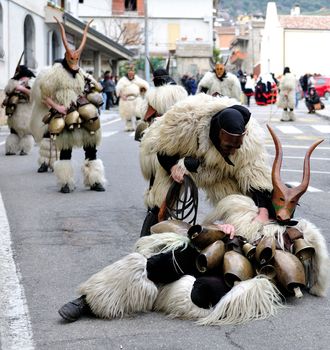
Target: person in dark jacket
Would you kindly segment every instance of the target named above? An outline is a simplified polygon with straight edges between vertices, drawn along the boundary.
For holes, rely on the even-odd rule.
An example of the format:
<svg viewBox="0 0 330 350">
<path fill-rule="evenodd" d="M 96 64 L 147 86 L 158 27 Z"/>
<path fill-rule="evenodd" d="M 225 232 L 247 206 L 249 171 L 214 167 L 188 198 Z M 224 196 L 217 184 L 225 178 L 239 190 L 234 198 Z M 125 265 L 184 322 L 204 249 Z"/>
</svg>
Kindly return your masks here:
<svg viewBox="0 0 330 350">
<path fill-rule="evenodd" d="M 311 87 L 308 92 L 307 96 L 305 98 L 305 102 L 307 109 L 308 107 L 308 114 L 315 113 L 316 108 L 317 109 L 324 109 L 324 105 L 321 101 L 319 96 L 314 87 Z"/>
</svg>

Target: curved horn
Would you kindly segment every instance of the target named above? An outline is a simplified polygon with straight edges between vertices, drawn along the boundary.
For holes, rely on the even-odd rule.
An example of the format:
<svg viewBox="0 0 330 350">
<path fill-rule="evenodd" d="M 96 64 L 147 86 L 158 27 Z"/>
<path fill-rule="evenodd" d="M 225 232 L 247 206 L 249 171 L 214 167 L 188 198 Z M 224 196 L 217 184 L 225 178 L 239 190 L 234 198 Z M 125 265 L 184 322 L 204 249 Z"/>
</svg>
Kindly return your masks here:
<svg viewBox="0 0 330 350">
<path fill-rule="evenodd" d="M 169 75 L 169 73 L 170 63 L 171 55 L 172 54 L 169 54 L 168 61 L 167 60 L 166 70 Z"/>
<path fill-rule="evenodd" d="M 149 58 L 150 57 L 146 56 L 147 60 L 148 60 L 149 64 L 152 74 L 154 74 L 155 70 L 152 63 Z"/>
<path fill-rule="evenodd" d="M 86 44 L 87 36 L 87 32 L 90 25 L 93 21 L 93 19 L 89 21 L 86 26 L 84 30 L 83 37 L 82 41 L 79 47 L 76 51 L 77 53 L 81 53 L 84 48 L 85 44 Z"/>
<path fill-rule="evenodd" d="M 69 46 L 66 35 L 65 30 L 62 24 L 63 23 L 60 23 L 58 19 L 56 19 L 58 18 L 54 16 L 52 17 L 56 20 L 60 27 L 61 31 L 62 41 L 64 45 L 66 51 L 68 52 L 72 52 L 72 51 Z"/>
<path fill-rule="evenodd" d="M 271 135 L 275 145 L 275 152 L 276 150 L 275 157 L 273 162 L 272 171 L 272 179 L 273 187 L 276 187 L 281 188 L 286 187 L 283 183 L 281 179 L 280 173 L 282 162 L 283 154 L 282 147 L 281 143 L 279 139 L 272 128 L 267 123 L 267 127 Z"/>
<path fill-rule="evenodd" d="M 21 55 L 15 70 L 15 74 L 16 74 L 20 71 L 20 67 L 23 55 L 24 55 L 24 50 Z"/>
<path fill-rule="evenodd" d="M 315 141 L 310 147 L 307 151 L 305 156 L 304 161 L 303 178 L 301 184 L 296 187 L 293 189 L 296 194 L 303 194 L 307 189 L 309 184 L 310 178 L 310 157 L 312 153 L 317 146 L 324 141 L 324 139 L 320 139 L 322 140 Z"/>
<path fill-rule="evenodd" d="M 212 57 L 209 59 L 210 66 L 213 71 L 215 68 L 215 63 Z"/>
</svg>

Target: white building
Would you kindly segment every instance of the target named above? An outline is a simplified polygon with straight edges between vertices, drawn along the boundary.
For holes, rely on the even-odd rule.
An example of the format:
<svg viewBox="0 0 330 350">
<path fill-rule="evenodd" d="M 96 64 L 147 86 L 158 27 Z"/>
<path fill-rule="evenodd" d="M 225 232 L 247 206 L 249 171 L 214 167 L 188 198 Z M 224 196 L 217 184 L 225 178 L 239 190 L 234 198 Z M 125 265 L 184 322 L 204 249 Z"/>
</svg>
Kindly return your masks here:
<svg viewBox="0 0 330 350">
<path fill-rule="evenodd" d="M 210 69 L 208 58 L 212 57 L 213 39 L 213 6 L 214 0 L 169 0 L 165 1 L 157 0 L 147 0 L 147 4 L 142 0 L 84 0 L 79 6 L 79 17 L 85 19 L 94 18 L 97 30 L 113 38 L 134 51 L 137 57 L 144 56 L 145 51 L 144 32 L 147 25 L 147 33 L 149 52 L 149 56 L 160 56 L 166 58 L 170 51 L 174 56 L 172 73 L 180 75 L 187 73 L 194 74 L 204 72 Z M 136 41 L 128 42 L 133 36 Z M 147 22 L 144 16 L 147 11 Z"/>
<path fill-rule="evenodd" d="M 275 2 L 269 2 L 267 8 L 267 12 L 261 47 L 260 61 L 261 65 L 261 74 L 271 72 L 277 76 L 282 74 L 284 67 L 288 66 L 294 74 L 298 77 L 306 73 L 319 73 L 323 75 L 330 75 L 329 53 L 330 31 L 330 16 L 309 16 L 301 15 L 298 5 L 292 10 L 290 15 L 278 16 Z"/>
<path fill-rule="evenodd" d="M 0 91 L 6 85 L 9 78 L 13 76 L 19 58 L 24 50 L 23 63 L 36 72 L 48 65 L 52 64 L 55 59 L 64 58 L 64 51 L 58 25 L 52 16 L 56 16 L 64 25 L 69 43 L 74 47 L 79 47 L 85 25 L 77 16 L 80 1 L 76 0 L 65 1 L 61 0 L 48 1 L 44 0 L 0 0 Z M 134 55 L 131 51 L 111 40 L 91 27 L 88 32 L 86 47 L 82 56 L 82 67 L 93 71 L 97 78 L 101 73 L 101 65 L 103 59 L 107 62 L 110 70 L 110 63 L 115 67 L 118 60 L 128 60 Z"/>
</svg>

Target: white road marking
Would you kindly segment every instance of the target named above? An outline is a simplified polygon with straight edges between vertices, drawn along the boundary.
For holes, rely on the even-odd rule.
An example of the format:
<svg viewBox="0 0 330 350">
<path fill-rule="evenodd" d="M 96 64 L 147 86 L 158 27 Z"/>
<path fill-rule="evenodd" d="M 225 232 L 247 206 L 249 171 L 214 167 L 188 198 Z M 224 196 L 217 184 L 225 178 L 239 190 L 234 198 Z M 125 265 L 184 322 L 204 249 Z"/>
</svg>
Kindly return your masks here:
<svg viewBox="0 0 330 350">
<path fill-rule="evenodd" d="M 302 145 L 282 145 L 282 148 L 302 149 L 309 149 L 310 145 L 306 146 Z M 316 150 L 330 150 L 330 147 L 321 146 L 317 146 Z M 268 143 L 264 145 L 267 147 L 275 148 L 274 143 Z"/>
<path fill-rule="evenodd" d="M 15 350 L 19 349 L 26 350 L 34 350 L 32 327 L 31 326 L 27 304 L 23 287 L 20 282 L 21 278 L 20 272 L 16 266 L 13 255 L 10 229 L 6 213 L 1 194 L 0 195 L 0 342 L 2 350 Z"/>
<path fill-rule="evenodd" d="M 311 127 L 315 129 L 319 132 L 324 133 L 330 133 L 330 125 L 311 125 Z"/>
<path fill-rule="evenodd" d="M 281 172 L 294 172 L 303 173 L 303 170 L 287 169 L 281 169 Z M 330 172 L 322 171 L 312 171 L 311 169 L 310 173 L 313 174 L 324 174 L 329 175 L 330 173 Z"/>
<path fill-rule="evenodd" d="M 323 191 L 314 187 L 310 186 L 309 185 L 307 191 L 310 192 L 323 192 Z M 298 182 L 285 182 L 288 184 L 294 187 L 298 186 L 301 184 Z"/>
<path fill-rule="evenodd" d="M 303 132 L 299 129 L 293 126 L 288 126 L 284 125 L 286 126 L 276 126 L 276 128 L 280 130 L 282 133 L 289 134 L 302 134 Z"/>
<path fill-rule="evenodd" d="M 103 126 L 109 125 L 115 123 L 122 120 L 120 119 L 122 118 L 118 118 L 114 119 L 100 124 Z"/>
<path fill-rule="evenodd" d="M 310 160 L 326 161 L 330 161 L 330 158 L 314 157 L 311 156 Z M 284 156 L 283 159 L 299 159 L 304 160 L 305 157 L 293 156 Z M 272 154 L 270 155 L 273 157 L 276 155 Z"/>
<path fill-rule="evenodd" d="M 114 135 L 118 133 L 118 131 L 116 131 L 106 132 L 102 131 L 102 138 L 105 137 L 113 136 Z"/>
<path fill-rule="evenodd" d="M 0 141 L 0 146 L 5 144 L 5 141 L 1 142 Z"/>
</svg>

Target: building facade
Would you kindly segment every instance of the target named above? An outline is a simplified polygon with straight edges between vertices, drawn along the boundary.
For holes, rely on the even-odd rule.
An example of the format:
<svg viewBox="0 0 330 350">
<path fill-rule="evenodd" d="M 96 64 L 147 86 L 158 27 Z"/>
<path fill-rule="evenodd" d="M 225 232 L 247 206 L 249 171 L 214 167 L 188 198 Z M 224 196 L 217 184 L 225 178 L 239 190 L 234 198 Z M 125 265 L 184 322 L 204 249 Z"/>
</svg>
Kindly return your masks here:
<svg viewBox="0 0 330 350">
<path fill-rule="evenodd" d="M 39 0 L 0 0 L 0 91 L 4 88 L 9 78 L 13 76 L 19 58 L 24 50 L 23 63 L 37 73 L 44 67 L 53 63 L 55 59 L 64 58 L 64 50 L 58 25 L 52 16 L 56 16 L 64 25 L 69 44 L 73 47 L 79 47 L 85 25 L 78 17 L 79 0 L 66 1 L 62 0 L 53 1 Z M 83 53 L 81 65 L 84 69 L 91 70 L 97 78 L 101 73 L 101 65 L 102 59 L 107 60 L 109 69 L 111 63 L 114 67 L 119 60 L 128 60 L 134 55 L 131 51 L 98 32 L 95 28 L 91 27 L 88 33 L 86 48 Z"/>
<path fill-rule="evenodd" d="M 153 0 L 114 0 L 110 1 L 102 0 L 85 0 L 79 6 L 79 17 L 83 19 L 94 18 L 96 29 L 133 51 L 136 58 L 143 57 L 145 53 L 145 38 L 147 38 L 148 52 L 150 57 L 162 57 L 166 59 L 170 52 L 173 58 L 171 62 L 171 72 L 176 78 L 186 73 L 194 75 L 210 70 L 209 60 L 212 55 L 213 41 L 213 0 L 169 0 L 165 1 Z"/>
<path fill-rule="evenodd" d="M 260 65 L 261 63 L 261 73 L 273 72 L 277 76 L 282 74 L 284 67 L 288 66 L 296 76 L 300 76 L 306 73 L 328 75 L 330 75 L 329 54 L 328 44 L 330 41 L 330 16 L 320 16 L 304 15 L 300 14 L 299 5 L 294 8 L 290 15 L 279 16 L 277 13 L 276 2 L 269 2 L 267 8 L 265 26 L 262 39 Z"/>
</svg>

